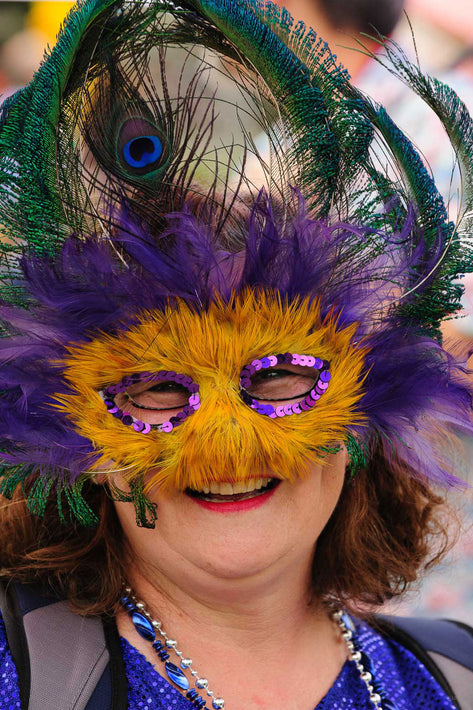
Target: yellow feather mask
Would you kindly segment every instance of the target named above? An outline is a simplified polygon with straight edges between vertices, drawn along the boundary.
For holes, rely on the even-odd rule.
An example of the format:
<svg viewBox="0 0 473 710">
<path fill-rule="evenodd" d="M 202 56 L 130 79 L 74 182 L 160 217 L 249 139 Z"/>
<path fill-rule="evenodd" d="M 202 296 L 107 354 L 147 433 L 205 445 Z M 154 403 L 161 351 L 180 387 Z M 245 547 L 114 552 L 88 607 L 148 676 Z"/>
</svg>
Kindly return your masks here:
<svg viewBox="0 0 473 710">
<path fill-rule="evenodd" d="M 116 335 L 101 334 L 89 343 L 71 346 L 63 366 L 72 394 L 56 394 L 54 405 L 66 413 L 79 433 L 91 442 L 98 457 L 91 463 L 90 470 L 110 473 L 120 469 L 128 482 L 144 475 L 147 487 L 157 485 L 164 489 L 198 488 L 220 481 L 235 482 L 267 474 L 291 481 L 307 472 L 308 463 L 323 460 L 324 449 L 346 438 L 351 425 L 363 423 L 363 417 L 355 408 L 362 394 L 363 368 L 366 351 L 363 345 L 353 343 L 356 327 L 338 328 L 335 316 L 329 315 L 322 322 L 319 301 L 307 299 L 285 303 L 273 292 L 246 290 L 227 302 L 217 299 L 203 313 L 197 313 L 183 301 L 168 307 L 164 312 L 156 310 L 142 313 L 133 327 Z M 292 416 L 271 418 L 255 411 L 242 398 L 239 384 L 242 368 L 257 359 L 284 352 L 304 354 L 330 362 L 331 385 L 311 409 Z M 100 394 L 102 390 L 133 374 L 163 371 L 176 371 L 188 377 L 199 387 L 200 407 L 170 433 L 153 430 L 145 434 L 135 430 L 110 414 Z"/>
</svg>

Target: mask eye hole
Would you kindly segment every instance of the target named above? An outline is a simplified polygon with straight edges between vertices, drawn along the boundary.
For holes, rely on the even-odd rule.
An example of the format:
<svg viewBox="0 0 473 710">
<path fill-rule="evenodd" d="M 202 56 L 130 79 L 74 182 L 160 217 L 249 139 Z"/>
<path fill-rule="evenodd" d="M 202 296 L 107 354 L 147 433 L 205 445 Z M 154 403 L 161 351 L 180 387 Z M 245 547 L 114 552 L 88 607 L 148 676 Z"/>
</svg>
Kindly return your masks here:
<svg viewBox="0 0 473 710">
<path fill-rule="evenodd" d="M 127 426 L 131 426 L 135 431 L 147 434 L 153 429 L 168 433 L 181 424 L 186 418 L 194 413 L 200 406 L 199 387 L 189 376 L 171 371 L 163 371 L 154 373 L 146 372 L 136 373 L 125 377 L 118 383 L 109 386 L 99 393 L 109 413 Z"/>
<path fill-rule="evenodd" d="M 240 377 L 240 393 L 243 401 L 256 411 L 272 418 L 287 416 L 311 409 L 325 392 L 328 388 L 331 377 L 329 363 L 319 358 L 308 355 L 300 355 L 296 353 L 282 353 L 254 360 L 243 368 Z"/>
</svg>

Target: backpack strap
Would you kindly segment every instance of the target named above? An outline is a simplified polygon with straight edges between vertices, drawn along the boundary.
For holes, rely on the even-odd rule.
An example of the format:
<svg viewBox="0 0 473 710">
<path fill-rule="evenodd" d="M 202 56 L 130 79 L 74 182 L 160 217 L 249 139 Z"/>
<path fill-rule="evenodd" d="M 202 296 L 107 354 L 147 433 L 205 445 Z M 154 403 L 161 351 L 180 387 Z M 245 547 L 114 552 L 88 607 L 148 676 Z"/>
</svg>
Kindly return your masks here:
<svg viewBox="0 0 473 710">
<path fill-rule="evenodd" d="M 383 635 L 396 641 L 409 650 L 419 659 L 460 710 L 473 710 L 473 629 L 465 624 L 448 620 L 438 620 L 389 616 L 376 616 L 376 624 Z"/>
<path fill-rule="evenodd" d="M 47 596 L 38 587 L 9 582 L 0 586 L 0 604 L 12 656 L 18 673 L 21 705 L 22 710 L 55 710 L 59 707 L 65 710 L 127 710 L 127 692 L 125 672 L 116 624 L 112 621 L 89 617 L 81 617 L 70 610 L 66 602 Z"/>
</svg>

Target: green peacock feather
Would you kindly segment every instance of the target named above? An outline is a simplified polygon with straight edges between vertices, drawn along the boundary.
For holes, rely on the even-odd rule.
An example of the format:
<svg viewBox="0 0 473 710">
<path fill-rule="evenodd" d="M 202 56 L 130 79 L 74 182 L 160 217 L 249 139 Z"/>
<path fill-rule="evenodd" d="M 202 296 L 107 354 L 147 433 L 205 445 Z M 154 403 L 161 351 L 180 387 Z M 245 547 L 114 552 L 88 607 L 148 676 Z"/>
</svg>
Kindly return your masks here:
<svg viewBox="0 0 473 710">
<path fill-rule="evenodd" d="M 90 195 L 96 191 L 115 199 L 127 177 L 117 167 L 112 144 L 117 127 L 113 120 L 128 106 L 143 112 L 143 101 L 153 101 L 149 74 L 149 55 L 153 47 L 177 47 L 193 55 L 202 49 L 213 53 L 209 63 L 222 57 L 246 77 L 245 91 L 253 81 L 253 105 L 262 99 L 259 121 L 277 154 L 275 188 L 287 200 L 289 183 L 301 189 L 315 217 L 340 218 L 391 230 L 406 214 L 409 204 L 415 205 L 423 237 L 433 249 L 443 242 L 442 258 L 427 294 L 409 307 L 412 317 L 436 330 L 441 319 L 456 310 L 461 289 L 451 281 L 471 267 L 471 250 L 448 223 L 444 205 L 419 155 L 384 111 L 350 85 L 346 71 L 339 67 L 326 44 L 313 30 L 293 21 L 288 12 L 270 3 L 196 2 L 121 3 L 111 0 L 87 0 L 73 9 L 54 48 L 44 61 L 30 85 L 10 98 L 2 108 L 0 139 L 0 207 L 3 233 L 1 298 L 10 302 L 24 302 L 17 280 L 17 256 L 20 246 L 28 245 L 40 252 L 55 253 L 70 233 L 87 234 L 105 231 L 99 206 Z M 387 45 L 388 57 L 396 70 L 437 113 L 446 127 L 463 168 L 466 211 L 471 213 L 472 131 L 469 115 L 452 90 L 425 76 Z M 176 109 L 162 98 L 158 114 L 167 126 L 171 157 L 162 174 L 135 179 L 135 198 L 146 212 L 146 202 L 167 190 L 167 207 L 175 207 L 177 186 L 183 194 L 189 186 L 189 174 L 194 168 L 181 148 L 174 124 Z M 389 177 L 374 164 L 373 139 L 382 141 L 398 178 Z M 86 143 L 96 163 L 109 172 L 105 178 L 84 169 Z M 245 152 L 253 152 L 253 134 L 244 133 Z M 212 128 L 201 124 L 200 131 L 212 142 Z M 378 241 L 372 247 L 382 254 L 384 245 Z M 391 197 L 396 197 L 396 206 L 385 209 Z M 175 166 L 184 163 L 186 176 Z M 227 170 L 235 157 L 227 158 Z"/>
<path fill-rule="evenodd" d="M 419 154 L 382 108 L 354 88 L 322 38 L 274 4 L 260 0 L 201 0 L 137 2 L 126 0 L 84 0 L 70 13 L 55 46 L 45 58 L 31 83 L 4 102 L 0 115 L 0 300 L 27 309 L 33 306 L 23 284 L 19 259 L 22 253 L 57 256 L 71 234 L 82 240 L 98 237 L 113 244 L 117 212 L 124 206 L 149 239 L 159 240 L 168 215 L 190 205 L 196 215 L 211 216 L 209 226 L 224 245 L 244 243 L 242 212 L 266 189 L 277 224 L 284 225 L 297 215 L 301 203 L 293 187 L 304 197 L 309 215 L 326 223 L 347 223 L 354 226 L 350 243 L 340 251 L 339 271 L 361 272 L 388 257 L 395 263 L 392 238 L 412 218 L 410 252 L 422 252 L 428 273 L 417 260 L 409 279 L 386 285 L 386 292 L 395 294 L 384 311 L 373 313 L 373 324 L 387 315 L 421 334 L 439 335 L 439 322 L 459 309 L 462 290 L 457 277 L 473 269 L 470 231 L 473 196 L 473 125 L 465 107 L 451 89 L 424 75 L 393 46 L 386 44 L 386 62 L 440 117 L 453 145 L 464 176 L 464 220 L 456 226 L 449 222 L 444 202 Z M 82 497 L 82 484 L 67 485 L 59 474 L 53 487 L 51 477 L 39 478 L 28 489 L 30 510 L 41 515 L 53 491 L 61 512 L 67 505 L 77 519 L 92 525 L 96 518 Z M 136 133 L 148 145 L 159 138 L 159 156 L 144 167 L 131 156 L 124 162 L 123 151 Z M 10 497 L 18 484 L 25 487 L 34 470 L 28 465 L 4 467 L 0 491 Z M 144 525 L 155 514 L 138 483 L 126 499 L 132 499 Z M 367 454 L 350 438 L 353 457 L 362 466 Z M 363 225 L 363 235 L 356 237 L 356 225 Z"/>
</svg>

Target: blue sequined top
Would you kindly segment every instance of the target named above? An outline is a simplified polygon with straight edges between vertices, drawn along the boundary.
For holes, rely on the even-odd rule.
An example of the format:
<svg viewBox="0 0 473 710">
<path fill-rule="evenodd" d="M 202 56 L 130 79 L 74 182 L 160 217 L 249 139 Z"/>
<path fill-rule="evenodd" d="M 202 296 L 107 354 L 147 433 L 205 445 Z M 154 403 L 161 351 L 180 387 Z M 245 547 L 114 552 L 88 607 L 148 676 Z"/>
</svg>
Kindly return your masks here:
<svg viewBox="0 0 473 710">
<path fill-rule="evenodd" d="M 376 675 L 390 700 L 396 703 L 399 710 L 456 710 L 454 706 L 422 664 L 409 652 L 393 641 L 387 641 L 367 625 L 359 624 L 357 636 L 364 650 L 371 658 Z M 121 644 L 128 683 L 128 710 L 196 710 L 191 702 L 158 673 L 144 657 L 123 638 Z M 334 684 L 323 699 L 317 705 L 315 710 L 372 710 L 365 684 L 361 679 L 353 662 L 347 660 Z M 17 674 L 6 639 L 4 624 L 0 616 L 0 710 L 15 710 L 20 708 Z"/>
</svg>

